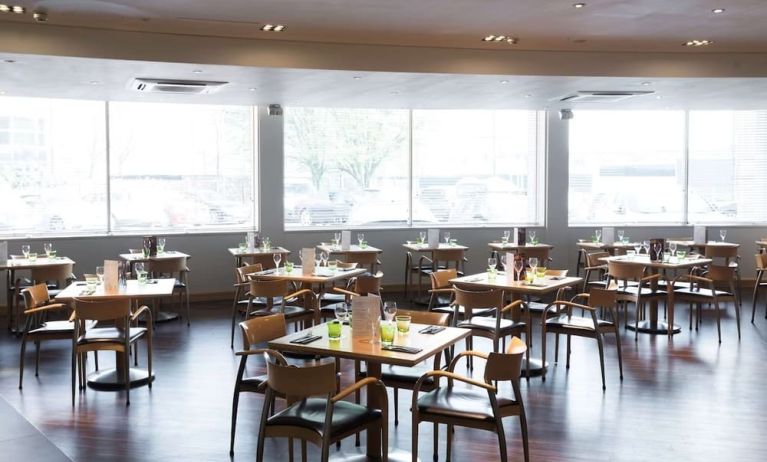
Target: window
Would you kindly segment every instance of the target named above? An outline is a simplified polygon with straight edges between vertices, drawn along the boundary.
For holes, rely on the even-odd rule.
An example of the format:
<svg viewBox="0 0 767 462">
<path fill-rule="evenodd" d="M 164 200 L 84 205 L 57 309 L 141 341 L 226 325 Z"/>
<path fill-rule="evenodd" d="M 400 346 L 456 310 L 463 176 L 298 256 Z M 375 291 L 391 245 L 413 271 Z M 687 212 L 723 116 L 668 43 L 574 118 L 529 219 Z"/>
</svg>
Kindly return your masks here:
<svg viewBox="0 0 767 462">
<path fill-rule="evenodd" d="M 118 232 L 153 230 L 192 230 L 251 227 L 254 223 L 254 128 L 252 107 L 230 106 L 120 102 L 109 104 L 110 156 L 110 210 L 111 230 Z"/>
<path fill-rule="evenodd" d="M 0 195 L 2 202 L 0 209 L 0 235 L 19 235 L 53 233 L 59 234 L 97 232 L 107 232 L 106 205 L 106 155 L 104 102 L 24 98 L 0 97 Z"/>
<path fill-rule="evenodd" d="M 694 223 L 767 223 L 767 209 L 764 202 L 767 193 L 767 111 L 691 111 L 689 117 L 689 222 Z"/>
<path fill-rule="evenodd" d="M 685 220 L 685 114 L 681 111 L 589 111 L 576 111 L 569 125 L 569 224 L 574 225 L 619 224 L 684 224 Z"/>
<path fill-rule="evenodd" d="M 289 108 L 285 111 L 285 229 L 298 229 L 310 226 L 390 227 L 450 225 L 539 224 L 542 220 L 541 182 L 542 162 L 541 124 L 535 111 L 396 110 L 361 109 Z"/>
<path fill-rule="evenodd" d="M 537 114 L 532 111 L 446 110 L 415 110 L 413 114 L 413 225 L 430 222 L 451 225 L 538 224 L 542 221 L 537 204 L 541 195 L 542 182 L 538 181 L 539 161 L 544 156 L 539 156 L 539 126 Z"/>
<path fill-rule="evenodd" d="M 402 226 L 407 224 L 409 216 L 409 111 L 400 110 L 306 108 L 287 108 L 284 114 L 284 144 L 285 148 L 284 207 L 285 229 L 294 229 L 311 226 Z"/>
</svg>

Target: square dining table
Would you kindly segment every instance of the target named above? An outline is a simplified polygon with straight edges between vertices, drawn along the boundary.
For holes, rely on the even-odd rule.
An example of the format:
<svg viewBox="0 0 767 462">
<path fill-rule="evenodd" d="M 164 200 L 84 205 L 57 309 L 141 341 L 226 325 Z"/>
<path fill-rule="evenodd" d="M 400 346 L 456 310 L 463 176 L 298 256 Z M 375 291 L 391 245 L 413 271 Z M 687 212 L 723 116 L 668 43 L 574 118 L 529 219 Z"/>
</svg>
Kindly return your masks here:
<svg viewBox="0 0 767 462">
<path fill-rule="evenodd" d="M 282 247 L 277 246 L 273 246 L 265 250 L 263 247 L 248 249 L 232 248 L 228 248 L 228 252 L 235 257 L 235 263 L 237 268 L 243 265 L 243 259 L 250 257 L 254 257 L 264 255 L 268 255 L 281 254 L 283 263 L 288 255 L 292 252 L 291 251 Z"/>
<path fill-rule="evenodd" d="M 76 281 L 71 284 L 54 298 L 58 301 L 70 302 L 75 299 L 88 300 L 111 299 L 128 299 L 134 302 L 143 299 L 167 296 L 172 294 L 175 282 L 171 277 L 162 279 L 149 279 L 146 284 L 141 284 L 136 280 L 127 280 L 125 286 L 119 288 L 115 291 L 105 291 L 103 284 L 98 284 L 94 291 L 89 290 L 87 284 L 82 281 Z M 131 387 L 145 385 L 155 378 L 149 376 L 148 371 L 133 367 L 129 368 L 129 376 L 126 377 L 122 368 L 117 367 L 110 369 L 102 369 L 89 375 L 87 381 L 88 385 L 95 389 L 108 390 L 119 390 L 124 388 L 126 379 L 130 381 Z M 122 364 L 124 352 L 115 352 L 116 358 L 115 364 Z"/>
<path fill-rule="evenodd" d="M 334 340 L 328 339 L 326 323 L 311 328 L 284 336 L 268 342 L 268 347 L 276 350 L 311 355 L 327 356 L 366 362 L 367 376 L 381 379 L 381 364 L 412 367 L 443 351 L 469 335 L 470 331 L 465 329 L 449 327 L 435 334 L 427 334 L 418 332 L 428 326 L 417 324 L 411 324 L 409 333 L 397 333 L 393 344 L 420 348 L 421 352 L 409 353 L 384 350 L 379 342 L 371 341 L 371 337 L 354 336 L 350 326 L 343 326 L 342 339 Z M 377 460 L 381 452 L 380 432 L 375 431 L 368 432 L 367 455 L 369 459 Z M 321 336 L 318 340 L 307 344 L 296 344 L 291 341 L 311 334 Z M 368 406 L 372 408 L 381 408 L 376 394 L 368 394 Z"/>
<path fill-rule="evenodd" d="M 427 242 L 421 243 L 414 243 L 411 241 L 402 245 L 407 251 L 405 265 L 406 276 L 405 289 L 405 296 L 407 297 L 410 290 L 410 272 L 415 263 L 412 254 L 415 253 L 429 254 L 428 257 L 432 262 L 432 270 L 436 271 L 433 254 L 435 250 L 441 250 L 458 249 L 466 251 L 469 250 L 469 247 L 457 244 L 440 243 L 436 246 L 430 246 Z M 422 297 L 420 292 L 416 295 L 415 303 L 422 305 L 428 305 L 428 297 Z M 419 283 L 419 292 L 420 290 L 420 281 Z"/>
</svg>

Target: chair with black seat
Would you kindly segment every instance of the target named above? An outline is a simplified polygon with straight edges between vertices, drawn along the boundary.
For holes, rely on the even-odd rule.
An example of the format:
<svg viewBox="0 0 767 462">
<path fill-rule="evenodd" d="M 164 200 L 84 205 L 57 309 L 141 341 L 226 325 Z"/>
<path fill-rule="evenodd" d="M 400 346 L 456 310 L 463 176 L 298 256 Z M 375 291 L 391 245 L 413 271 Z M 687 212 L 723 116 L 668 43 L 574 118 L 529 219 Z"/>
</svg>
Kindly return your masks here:
<svg viewBox="0 0 767 462">
<path fill-rule="evenodd" d="M 450 364 L 447 370 L 436 370 L 428 372 L 416 383 L 413 393 L 412 410 L 412 461 L 417 461 L 419 433 L 418 428 L 420 422 L 433 422 L 434 460 L 438 459 L 438 424 L 447 424 L 447 460 L 451 459 L 453 427 L 458 426 L 479 429 L 497 433 L 500 452 L 500 460 L 504 462 L 508 461 L 505 432 L 502 421 L 505 417 L 518 416 L 520 420 L 524 457 L 525 462 L 529 461 L 528 437 L 526 417 L 520 389 L 520 379 L 522 358 L 528 349 L 525 343 L 517 337 L 513 337 L 505 353 L 486 353 L 474 351 L 463 351 Z M 486 360 L 483 382 L 454 373 L 458 361 L 464 357 L 469 358 L 478 357 Z M 497 387 L 491 384 L 509 380 L 513 391 L 513 397 L 499 396 Z M 428 379 L 438 382 L 442 378 L 448 379 L 446 385 L 437 384 L 432 390 L 420 396 L 419 393 Z M 455 380 L 471 387 L 454 387 Z"/>
<path fill-rule="evenodd" d="M 456 287 L 454 304 L 456 311 L 453 316 L 458 317 L 458 306 L 464 310 L 463 319 L 457 323 L 457 327 L 470 329 L 471 333 L 466 339 L 466 350 L 473 350 L 474 337 L 481 337 L 491 339 L 493 346 L 493 352 L 504 351 L 506 342 L 506 337 L 517 336 L 524 333 L 529 346 L 531 341 L 530 330 L 530 312 L 524 301 L 518 300 L 506 305 L 504 301 L 504 294 L 503 290 L 467 291 Z M 473 314 L 479 310 L 492 310 L 493 316 L 484 315 L 480 316 Z M 473 361 L 469 357 L 468 365 L 473 368 Z M 499 349 L 499 343 L 503 343 L 503 349 Z M 529 370 L 529 358 L 525 367 Z"/>
<path fill-rule="evenodd" d="M 187 265 L 187 257 L 182 256 L 180 257 L 173 257 L 153 258 L 149 260 L 148 267 L 148 271 L 152 278 L 159 278 L 166 277 L 175 279 L 173 293 L 179 293 L 179 307 L 186 305 L 186 311 L 187 325 L 190 326 L 190 312 L 189 291 L 188 274 L 190 270 Z"/>
<path fill-rule="evenodd" d="M 312 325 L 319 322 L 320 318 L 317 297 L 311 289 L 302 289 L 289 293 L 292 288 L 290 281 L 282 279 L 250 279 L 249 284 L 249 303 L 246 316 L 262 316 L 280 313 L 284 315 L 287 322 L 293 323 L 297 330 L 305 328 L 307 324 Z M 253 311 L 253 298 L 262 297 L 266 300 L 265 308 Z M 288 301 L 298 301 L 299 299 L 303 302 L 303 306 L 288 303 Z"/>
<path fill-rule="evenodd" d="M 418 266 L 420 269 L 418 279 L 418 293 L 421 294 L 423 289 L 423 277 L 430 277 L 431 273 L 441 270 L 453 268 L 456 272 L 457 276 L 462 276 L 464 273 L 464 264 L 468 261 L 465 256 L 465 250 L 460 248 L 441 248 L 432 250 L 432 258 L 425 256 L 420 256 Z"/>
<path fill-rule="evenodd" d="M 431 263 L 426 263 L 423 259 L 419 259 L 417 264 L 415 262 L 415 258 L 413 252 L 409 251 L 406 253 L 405 266 L 405 297 L 407 300 L 413 283 L 413 275 L 420 275 L 421 271 L 432 267 Z M 421 295 L 420 291 L 417 296 Z"/>
<path fill-rule="evenodd" d="M 375 295 L 381 297 L 381 281 L 384 273 L 380 272 L 372 275 L 368 274 L 362 275 L 351 279 L 349 285 L 344 289 L 337 287 L 333 288 L 334 293 L 344 295 L 343 301 L 320 307 L 320 313 L 322 319 L 335 318 L 335 309 L 340 304 L 344 304 L 348 306 L 351 302 L 351 297 L 360 296 Z"/>
<path fill-rule="evenodd" d="M 526 308 L 533 314 L 541 315 L 546 310 L 549 305 L 550 304 L 539 301 L 532 301 L 530 297 L 526 296 L 525 298 L 526 302 Z M 552 269 L 546 269 L 545 276 L 549 277 L 562 278 L 567 277 L 568 270 Z M 555 295 L 555 300 L 559 300 L 564 299 L 565 293 L 567 291 L 572 290 L 572 287 L 566 286 L 558 289 Z"/>
<path fill-rule="evenodd" d="M 615 334 L 620 374 L 620 379 L 623 380 L 621 342 L 616 311 L 616 290 L 592 288 L 590 293 L 582 293 L 577 295 L 569 302 L 562 300 L 554 301 L 545 312 L 542 324 L 542 363 L 545 364 L 546 358 L 546 341 L 548 332 L 558 336 L 562 334 L 567 336 L 566 357 L 566 368 L 570 369 L 571 337 L 575 336 L 596 339 L 599 353 L 602 381 L 602 388 L 606 390 L 604 363 L 604 356 L 603 339 L 605 334 Z M 609 312 L 612 321 L 597 318 L 597 308 Z M 572 311 L 579 308 L 588 316 L 575 316 Z M 558 342 L 555 351 L 555 362 L 558 361 Z M 578 304 L 573 300 L 585 300 L 587 304 Z M 542 378 L 545 382 L 546 371 L 544 367 Z"/>
<path fill-rule="evenodd" d="M 664 290 L 654 290 L 646 285 L 659 279 L 660 274 L 645 276 L 645 267 L 629 263 L 614 261 L 608 261 L 608 270 L 607 287 L 611 287 L 615 283 L 616 287 L 616 302 L 624 304 L 624 327 L 628 326 L 627 313 L 627 303 L 635 303 L 635 321 L 637 325 L 644 317 L 644 304 L 649 301 L 662 301 L 666 304 L 668 292 Z M 673 305 L 669 303 L 667 307 L 671 317 L 673 317 Z M 638 327 L 635 331 L 635 341 L 638 341 Z M 618 323 L 617 316 L 613 321 Z"/>
<path fill-rule="evenodd" d="M 47 286 L 44 282 L 22 290 L 22 294 L 25 304 L 24 316 L 25 322 L 21 343 L 19 373 L 19 390 L 23 385 L 24 364 L 27 342 L 34 342 L 36 348 L 35 361 L 35 376 L 38 376 L 39 368 L 40 346 L 41 342 L 51 340 L 71 340 L 73 335 L 74 323 L 68 320 L 70 309 L 68 304 L 60 303 L 52 303 Z M 53 314 L 60 314 L 59 320 L 53 319 Z"/>
<path fill-rule="evenodd" d="M 759 290 L 760 288 L 767 287 L 767 282 L 763 282 L 762 279 L 767 269 L 767 253 L 760 253 L 755 255 L 756 265 L 756 278 L 753 292 L 752 307 L 752 315 L 751 322 L 754 323 L 757 302 Z M 767 319 L 767 309 L 765 312 L 765 319 Z"/>
<path fill-rule="evenodd" d="M 457 269 L 451 268 L 437 271 L 430 273 L 431 290 L 429 288 L 429 295 L 430 293 L 428 308 L 431 311 L 442 313 L 446 313 L 452 316 L 454 310 L 452 306 L 453 296 L 454 295 L 452 286 L 449 281 L 458 277 Z"/>
<path fill-rule="evenodd" d="M 245 376 L 248 357 L 255 355 L 259 356 L 265 354 L 281 364 L 301 366 L 319 364 L 321 360 L 314 357 L 306 357 L 302 355 L 281 354 L 273 350 L 256 347 L 269 341 L 287 335 L 287 326 L 284 314 L 271 315 L 254 317 L 240 323 L 243 345 L 243 349 L 235 354 L 241 357 L 234 389 L 232 411 L 230 449 L 230 454 L 233 454 L 239 400 L 241 392 L 265 393 L 267 378 L 266 374 L 251 376 Z M 273 400 L 269 405 L 274 406 Z"/>
<path fill-rule="evenodd" d="M 54 297 L 59 293 L 71 282 L 75 279 L 73 272 L 73 263 L 61 263 L 59 264 L 36 267 L 30 269 L 29 279 L 25 281 L 19 277 L 12 286 L 15 291 L 14 300 L 14 312 L 17 319 L 23 321 L 21 314 L 21 307 L 20 303 L 24 303 L 24 298 L 22 294 L 24 289 L 40 283 L 46 283 L 49 292 L 49 296 Z"/>
<path fill-rule="evenodd" d="M 331 363 L 302 367 L 280 364 L 275 361 L 267 361 L 267 385 L 258 438 L 257 462 L 262 462 L 264 458 L 264 443 L 266 437 L 289 437 L 290 459 L 292 460 L 292 438 L 301 439 L 302 460 L 306 460 L 306 442 L 320 446 L 321 461 L 326 462 L 329 457 L 329 450 L 331 445 L 347 437 L 364 430 L 380 432 L 381 437 L 382 461 L 388 461 L 388 400 L 385 387 L 381 381 L 373 378 L 366 378 L 341 391 L 336 394 L 336 374 L 335 365 Z M 367 388 L 368 396 L 374 393 L 381 405 L 381 409 L 374 409 L 342 400 L 361 388 Z M 287 400 L 287 408 L 279 412 L 271 414 L 269 404 L 275 396 L 285 396 Z"/>
<path fill-rule="evenodd" d="M 735 287 L 740 288 L 741 286 L 741 280 L 739 263 L 740 257 L 738 254 L 738 247 L 735 245 L 730 245 L 714 244 L 712 245 L 706 245 L 704 249 L 704 254 L 706 258 L 712 259 L 712 264 L 715 265 L 728 266 L 733 268 L 736 282 Z M 739 291 L 734 291 L 738 304 L 742 306 Z"/>
<path fill-rule="evenodd" d="M 582 292 L 588 291 L 589 287 L 593 287 L 606 288 L 606 274 L 608 270 L 608 265 L 600 260 L 611 255 L 607 252 L 592 252 L 585 255 L 584 279 Z M 592 272 L 598 275 L 597 280 L 591 281 Z"/>
<path fill-rule="evenodd" d="M 703 304 L 713 305 L 715 309 L 717 318 L 717 326 L 719 343 L 721 343 L 721 312 L 723 308 L 719 304 L 728 301 L 733 301 L 735 307 L 738 336 L 739 341 L 741 337 L 740 326 L 740 307 L 735 286 L 735 268 L 729 266 L 709 265 L 704 277 L 688 274 L 677 277 L 673 280 L 669 299 L 669 306 L 673 306 L 676 301 L 684 301 L 689 302 L 690 306 L 689 316 L 690 330 L 692 330 L 693 317 L 696 317 L 695 325 L 696 331 L 701 322 Z M 669 324 L 673 324 L 673 309 L 669 309 Z M 726 286 L 728 290 L 719 290 L 716 286 Z M 682 286 L 678 286 L 678 282 L 682 282 Z M 694 304 L 697 309 L 692 309 Z"/>
<path fill-rule="evenodd" d="M 130 377 L 130 347 L 143 338 L 146 339 L 149 382 L 147 386 L 152 387 L 152 319 L 151 312 L 147 306 L 142 306 L 134 312 L 131 308 L 131 301 L 127 298 L 115 299 L 85 300 L 74 299 L 74 310 L 71 317 L 75 324 L 72 337 L 73 346 L 72 355 L 72 404 L 75 405 L 75 376 L 77 372 L 79 387 L 82 391 L 85 387 L 86 378 L 85 354 L 89 351 L 111 350 L 118 353 L 117 357 L 122 361 L 115 366 L 123 369 L 124 377 Z M 130 405 L 130 380 L 125 379 L 126 405 Z M 141 315 L 145 315 L 146 327 L 135 327 L 137 320 Z M 103 323 L 109 323 L 111 326 L 103 327 Z M 99 323 L 92 327 L 93 322 Z"/>
<path fill-rule="evenodd" d="M 250 298 L 248 290 L 249 286 L 249 274 L 264 270 L 261 264 L 252 264 L 250 265 L 244 265 L 235 269 L 235 284 L 234 282 L 235 293 L 232 308 L 231 329 L 230 348 L 233 348 L 233 344 L 236 319 L 237 315 L 245 312 L 250 302 Z"/>
</svg>

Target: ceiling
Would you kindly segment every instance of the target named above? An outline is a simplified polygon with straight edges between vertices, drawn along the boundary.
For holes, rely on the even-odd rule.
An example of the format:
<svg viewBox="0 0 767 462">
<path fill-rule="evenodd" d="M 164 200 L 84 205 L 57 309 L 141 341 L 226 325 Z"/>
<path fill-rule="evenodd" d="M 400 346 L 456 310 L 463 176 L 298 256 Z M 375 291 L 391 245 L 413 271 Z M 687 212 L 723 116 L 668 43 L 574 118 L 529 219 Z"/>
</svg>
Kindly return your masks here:
<svg viewBox="0 0 767 462">
<path fill-rule="evenodd" d="M 694 52 L 767 52 L 767 1 L 761 0 L 586 0 L 586 8 L 573 8 L 574 0 L 235 0 L 2 0 L 28 7 L 27 15 L 2 14 L 0 21 L 32 22 L 31 11 L 47 11 L 49 24 L 94 28 L 229 37 L 274 39 L 294 41 L 490 49 L 675 52 L 689 52 L 691 48 L 680 46 L 684 42 L 694 39 L 714 40 L 714 45 L 696 48 Z M 481 42 L 481 38 L 489 34 L 502 34 L 520 38 L 517 45 Z M 285 24 L 288 29 L 279 33 L 259 31 L 259 26 L 264 23 Z M 726 8 L 723 14 L 712 14 L 712 8 Z"/>
<path fill-rule="evenodd" d="M 27 7 L 27 15 L 0 13 L 0 95 L 232 104 L 270 104 L 348 107 L 435 108 L 636 108 L 761 109 L 767 107 L 767 0 L 587 0 L 584 8 L 576 9 L 570 0 L 137 0 L 0 0 Z M 194 96 L 138 94 L 126 88 L 133 77 L 218 80 L 230 83 L 215 95 Z M 654 94 L 614 103 L 560 103 L 558 99 L 580 90 L 650 90 Z M 518 45 L 480 41 L 488 33 L 518 36 Z M 288 25 L 284 33 L 263 32 L 258 29 L 264 23 Z M 709 47 L 690 48 L 680 45 L 690 39 L 714 40 Z M 32 18 L 32 11 L 47 11 L 48 22 L 36 24 Z M 712 14 L 712 8 L 726 8 L 723 14 Z"/>
</svg>

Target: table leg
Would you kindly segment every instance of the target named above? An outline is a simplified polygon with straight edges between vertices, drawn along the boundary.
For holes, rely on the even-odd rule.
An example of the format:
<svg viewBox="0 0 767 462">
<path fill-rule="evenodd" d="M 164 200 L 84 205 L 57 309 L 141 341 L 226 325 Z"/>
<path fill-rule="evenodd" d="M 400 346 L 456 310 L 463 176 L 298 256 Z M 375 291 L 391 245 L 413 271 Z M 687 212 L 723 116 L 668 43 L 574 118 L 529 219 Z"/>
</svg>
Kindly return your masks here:
<svg viewBox="0 0 767 462">
<path fill-rule="evenodd" d="M 643 333 L 668 335 L 670 328 L 674 334 L 681 332 L 681 328 L 676 325 L 671 325 L 665 322 L 658 321 L 658 302 L 655 298 L 650 301 L 650 320 L 638 321 L 628 325 L 628 328 Z M 653 293 L 657 292 L 658 286 L 658 278 L 651 279 L 650 287 Z M 658 275 L 658 268 L 651 268 L 651 275 Z M 673 307 L 669 307 L 668 310 L 673 310 Z"/>
<path fill-rule="evenodd" d="M 124 389 L 126 379 L 124 371 L 121 366 L 125 360 L 131 360 L 122 352 L 115 352 L 116 367 L 112 369 L 99 370 L 88 375 L 87 383 L 91 388 L 99 390 L 117 390 Z M 148 384 L 150 381 L 154 380 L 154 375 L 150 376 L 146 370 L 137 368 L 130 368 L 128 380 L 130 381 L 130 387 L 132 388 Z"/>
<path fill-rule="evenodd" d="M 548 367 L 548 362 L 544 363 L 540 358 L 529 358 L 529 376 L 528 373 L 527 363 L 523 361 L 521 373 L 522 377 L 530 377 L 541 376 L 546 368 Z M 532 333 L 532 317 L 528 310 L 527 317 L 524 321 L 528 324 L 529 328 L 528 332 Z M 520 294 L 512 293 L 512 302 L 523 298 Z M 532 334 L 527 339 L 528 335 L 526 332 L 526 338 L 525 340 L 528 346 L 532 346 Z M 515 322 L 519 322 L 522 318 L 517 314 L 513 317 Z M 545 322 L 545 318 L 542 314 L 541 318 L 541 322 Z M 530 349 L 528 349 L 526 354 L 530 355 Z"/>
<path fill-rule="evenodd" d="M 381 443 L 380 432 L 374 429 L 367 432 L 367 455 L 370 460 L 380 460 L 381 450 Z M 367 376 L 372 378 L 381 379 L 381 363 L 371 361 L 367 361 Z M 376 393 L 368 393 L 368 407 L 371 408 L 380 409 L 383 403 L 381 403 Z"/>
</svg>

